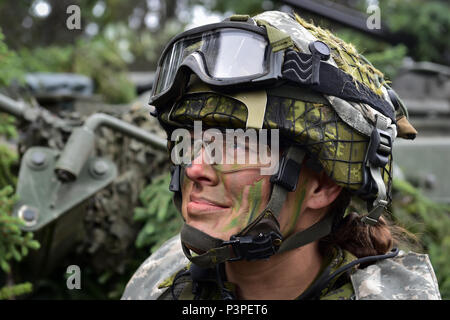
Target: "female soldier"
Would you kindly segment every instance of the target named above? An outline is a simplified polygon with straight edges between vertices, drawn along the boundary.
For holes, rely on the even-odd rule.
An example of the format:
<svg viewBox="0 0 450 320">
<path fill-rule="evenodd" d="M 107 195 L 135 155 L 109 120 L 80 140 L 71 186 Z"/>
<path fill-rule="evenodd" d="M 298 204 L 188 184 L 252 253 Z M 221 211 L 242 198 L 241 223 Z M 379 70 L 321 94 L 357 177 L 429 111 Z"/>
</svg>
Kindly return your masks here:
<svg viewBox="0 0 450 320">
<path fill-rule="evenodd" d="M 169 43 L 161 56 L 151 100 L 156 109 L 156 115 L 171 139 L 169 146 L 174 164 L 170 189 L 175 192 L 174 200 L 185 222 L 180 235 L 167 242 L 143 264 L 130 281 L 122 299 L 440 299 L 435 276 L 427 255 L 404 253 L 393 247 L 395 226 L 391 226 L 381 215 L 389 204 L 392 178 L 392 148 L 395 137 L 414 138 L 416 133 L 405 117 L 406 110 L 398 96 L 384 81 L 381 73 L 351 46 L 327 31 L 306 22 L 298 16 L 272 11 L 252 17 L 236 15 L 220 23 L 201 27 L 181 33 Z M 359 215 L 346 210 L 353 195 L 367 202 L 367 213 Z M 250 140 L 250 130 L 269 133 L 270 139 Z M 277 170 L 263 175 L 263 169 L 267 169 L 267 154 Z M 238 141 L 237 132 L 243 133 L 249 139 Z M 244 155 L 243 162 L 236 161 L 239 151 Z M 203 130 L 197 131 L 199 120 Z"/>
</svg>

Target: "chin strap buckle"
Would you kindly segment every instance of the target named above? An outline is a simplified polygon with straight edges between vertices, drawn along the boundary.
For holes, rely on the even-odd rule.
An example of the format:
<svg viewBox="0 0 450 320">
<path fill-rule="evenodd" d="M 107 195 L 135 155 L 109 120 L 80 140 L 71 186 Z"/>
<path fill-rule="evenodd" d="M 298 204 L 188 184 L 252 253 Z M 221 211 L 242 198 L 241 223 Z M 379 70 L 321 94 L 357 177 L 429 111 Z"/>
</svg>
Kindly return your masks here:
<svg viewBox="0 0 450 320">
<path fill-rule="evenodd" d="M 374 128 L 371 135 L 370 142 L 367 154 L 368 159 L 370 163 L 377 167 L 383 167 L 387 164 L 389 160 L 389 156 L 391 155 L 392 151 L 392 146 L 393 144 L 391 135 L 386 131 L 378 128 Z"/>
<path fill-rule="evenodd" d="M 278 251 L 280 245 L 282 241 L 282 237 L 274 231 L 269 232 L 271 233 L 266 234 L 260 233 L 256 236 L 243 236 L 239 237 L 235 236 L 232 236 L 229 241 L 223 241 L 222 246 L 232 245 L 233 250 L 235 257 L 229 260 L 227 261 L 252 260 L 267 259 Z"/>
<path fill-rule="evenodd" d="M 179 165 L 175 165 L 170 169 L 171 173 L 171 179 L 169 187 L 169 190 L 173 192 L 180 192 L 181 190 L 180 176 L 181 174 L 181 166 Z"/>
<path fill-rule="evenodd" d="M 379 218 L 388 205 L 386 187 L 382 175 L 382 171 L 389 161 L 389 157 L 392 153 L 393 138 L 388 131 L 386 120 L 382 116 L 377 116 L 376 128 L 372 132 L 366 158 L 366 165 L 372 179 L 368 189 L 371 193 L 376 193 L 376 198 L 372 203 L 368 202 L 369 212 L 367 216 L 363 217 L 362 221 L 369 225 L 376 225 Z"/>
<path fill-rule="evenodd" d="M 298 180 L 299 175 L 301 170 L 301 165 L 305 155 L 305 153 L 302 149 L 295 147 L 290 147 L 286 154 L 281 158 L 280 164 L 277 173 L 271 176 L 270 181 L 273 184 L 277 184 L 281 186 L 290 192 L 295 191 L 297 186 Z"/>
<path fill-rule="evenodd" d="M 379 200 L 373 208 L 367 215 L 362 218 L 362 222 L 363 222 L 369 225 L 373 226 L 377 225 L 379 217 L 380 217 L 386 208 L 388 203 L 386 200 Z"/>
</svg>

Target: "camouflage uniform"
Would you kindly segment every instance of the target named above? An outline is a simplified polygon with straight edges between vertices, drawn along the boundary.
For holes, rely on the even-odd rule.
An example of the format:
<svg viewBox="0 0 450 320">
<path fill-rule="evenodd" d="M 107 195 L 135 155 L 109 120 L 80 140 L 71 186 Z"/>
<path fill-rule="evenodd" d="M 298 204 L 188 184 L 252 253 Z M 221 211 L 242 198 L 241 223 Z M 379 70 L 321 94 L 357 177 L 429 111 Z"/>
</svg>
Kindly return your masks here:
<svg viewBox="0 0 450 320">
<path fill-rule="evenodd" d="M 441 298 L 436 277 L 429 258 L 427 254 L 419 254 L 410 252 L 399 254 L 396 258 L 381 261 L 364 269 L 358 270 L 351 278 L 355 293 L 356 299 L 365 300 L 441 300 Z"/>
<path fill-rule="evenodd" d="M 324 289 L 317 293 L 317 298 L 321 300 L 435 300 L 441 299 L 435 274 L 431 265 L 428 255 L 411 252 L 407 253 L 401 251 L 395 258 L 383 260 L 364 268 L 359 269 L 353 268 L 348 272 L 341 273 L 330 281 Z M 131 300 L 143 300 L 172 299 L 171 286 L 176 275 L 180 272 L 189 268 L 188 260 L 184 255 L 181 249 L 179 236 L 177 235 L 168 241 L 142 264 L 130 280 L 123 294 L 122 299 Z M 355 256 L 346 251 L 336 248 L 325 262 L 320 274 L 311 286 L 325 273 L 331 274 L 339 268 L 355 260 Z M 191 290 L 192 282 L 189 276 L 184 276 L 177 279 L 177 283 L 182 285 L 178 299 L 194 299 Z M 212 290 L 208 290 L 208 296 L 203 298 L 210 300 L 215 299 L 220 299 L 220 295 L 213 285 Z M 234 284 L 225 283 L 225 287 L 234 290 Z M 303 299 L 302 294 L 298 298 Z"/>
</svg>

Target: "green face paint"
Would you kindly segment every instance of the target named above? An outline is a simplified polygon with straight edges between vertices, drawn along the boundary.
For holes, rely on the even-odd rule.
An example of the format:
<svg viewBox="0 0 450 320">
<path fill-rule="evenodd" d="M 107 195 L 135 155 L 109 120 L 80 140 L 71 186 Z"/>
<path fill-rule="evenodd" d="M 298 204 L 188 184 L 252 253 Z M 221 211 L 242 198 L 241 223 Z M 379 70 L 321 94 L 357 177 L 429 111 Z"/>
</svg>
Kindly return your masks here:
<svg viewBox="0 0 450 320">
<path fill-rule="evenodd" d="M 233 228 L 237 227 L 240 223 L 240 221 L 239 221 L 241 217 L 238 215 L 236 217 L 232 218 L 232 219 L 229 224 L 222 229 L 222 231 L 228 231 Z M 242 202 L 243 194 L 241 193 L 235 204 L 233 206 L 231 216 L 236 215 L 241 207 Z"/>
<path fill-rule="evenodd" d="M 248 209 L 243 207 L 244 189 L 242 192 L 233 207 L 231 216 L 234 216 L 228 224 L 224 227 L 222 231 L 228 231 L 233 228 L 240 227 L 241 230 L 248 225 L 256 217 L 259 212 L 259 208 L 261 204 L 262 198 L 262 189 L 263 179 L 261 179 L 254 183 L 249 187 L 248 192 L 246 198 L 248 205 Z"/>
<path fill-rule="evenodd" d="M 247 225 L 257 216 L 259 207 L 261 203 L 262 193 L 262 185 L 263 181 L 262 179 L 258 181 L 251 187 L 250 188 L 248 196 L 249 206 L 249 215 L 247 219 L 246 224 Z"/>
</svg>

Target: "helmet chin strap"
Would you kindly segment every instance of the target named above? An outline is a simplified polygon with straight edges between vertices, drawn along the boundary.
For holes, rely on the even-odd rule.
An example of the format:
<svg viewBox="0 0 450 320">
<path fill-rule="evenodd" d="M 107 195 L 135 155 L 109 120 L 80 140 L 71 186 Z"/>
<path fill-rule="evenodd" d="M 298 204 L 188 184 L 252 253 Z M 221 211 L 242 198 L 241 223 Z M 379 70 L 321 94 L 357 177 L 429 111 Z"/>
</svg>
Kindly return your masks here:
<svg viewBox="0 0 450 320">
<path fill-rule="evenodd" d="M 333 215 L 327 215 L 321 220 L 310 227 L 294 234 L 283 241 L 278 220 L 277 219 L 286 200 L 288 193 L 296 190 L 299 175 L 305 152 L 298 147 L 290 146 L 285 154 L 281 159 L 280 165 L 277 173 L 270 178 L 273 185 L 272 193 L 267 205 L 257 217 L 240 232 L 230 237 L 228 241 L 213 237 L 185 223 L 181 231 L 181 241 L 183 250 L 187 258 L 193 263 L 204 268 L 211 267 L 226 261 L 251 260 L 267 259 L 278 252 L 283 252 L 294 249 L 321 238 L 330 233 L 333 219 Z M 171 188 L 172 191 L 177 191 L 174 200 L 176 204 L 180 204 L 180 189 L 178 184 L 178 188 Z M 179 167 L 173 174 L 174 179 L 178 174 L 180 179 L 182 174 Z M 191 249 L 203 253 L 196 255 L 191 255 Z M 173 187 L 174 183 L 170 182 Z"/>
</svg>

